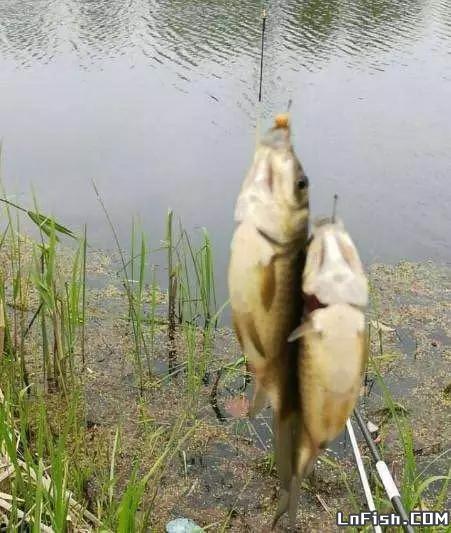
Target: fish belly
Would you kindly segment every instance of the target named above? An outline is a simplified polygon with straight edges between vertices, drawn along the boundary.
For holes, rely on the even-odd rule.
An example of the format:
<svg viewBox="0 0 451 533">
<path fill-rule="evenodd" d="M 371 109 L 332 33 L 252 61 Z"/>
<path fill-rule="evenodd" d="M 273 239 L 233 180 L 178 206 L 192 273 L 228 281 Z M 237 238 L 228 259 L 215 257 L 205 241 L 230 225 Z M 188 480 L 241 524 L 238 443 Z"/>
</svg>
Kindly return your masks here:
<svg viewBox="0 0 451 533">
<path fill-rule="evenodd" d="M 361 338 L 354 336 L 337 336 L 321 334 L 306 335 L 304 348 L 300 364 L 300 385 L 303 425 L 310 438 L 312 445 L 321 448 L 336 438 L 342 430 L 355 405 L 360 389 L 363 349 Z"/>
</svg>

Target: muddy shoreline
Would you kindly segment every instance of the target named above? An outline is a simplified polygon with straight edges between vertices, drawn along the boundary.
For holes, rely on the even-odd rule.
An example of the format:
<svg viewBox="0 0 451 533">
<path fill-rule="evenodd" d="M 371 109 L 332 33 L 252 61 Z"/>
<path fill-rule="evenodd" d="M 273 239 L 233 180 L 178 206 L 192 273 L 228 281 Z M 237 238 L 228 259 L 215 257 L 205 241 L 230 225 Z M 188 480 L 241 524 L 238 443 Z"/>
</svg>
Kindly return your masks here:
<svg viewBox="0 0 451 533">
<path fill-rule="evenodd" d="M 78 350 L 73 354 L 74 393 L 71 397 L 78 423 L 66 442 L 70 468 L 69 485 L 77 499 L 102 520 L 112 520 L 105 513 L 105 499 L 120 499 L 132 479 L 141 480 L 151 471 L 153 480 L 146 485 L 137 515 L 146 519 L 148 531 L 162 532 L 167 522 L 178 517 L 188 517 L 209 531 L 268 531 L 278 498 L 278 483 L 272 451 L 270 409 L 266 409 L 253 421 L 232 416 L 231 399 L 249 392 L 242 355 L 233 331 L 221 326 L 208 337 L 199 325 L 180 323 L 175 330 L 175 346 L 168 346 L 167 317 L 168 293 L 144 287 L 141 322 L 149 358 L 137 362 L 127 293 L 113 256 L 92 250 L 88 255 L 86 304 L 85 365 Z M 406 465 L 412 460 L 421 479 L 448 473 L 450 453 L 451 265 L 406 262 L 395 265 L 373 265 L 369 271 L 371 302 L 367 310 L 370 337 L 371 357 L 359 407 L 365 418 L 378 426 L 377 441 L 400 489 L 407 482 Z M 343 433 L 318 461 L 313 476 L 303 483 L 297 523 L 306 531 L 337 531 L 336 511 L 356 512 L 366 507 L 349 441 Z M 40 328 L 34 323 L 24 345 L 31 389 L 43 395 L 49 430 L 56 440 L 69 417 L 62 392 L 44 385 L 41 362 Z M 430 510 L 441 484 L 432 481 L 416 506 Z M 375 477 L 371 476 L 378 510 L 387 511 L 391 508 Z M 26 325 L 39 304 L 32 288 L 27 296 Z M 67 280 L 69 263 L 62 252 L 58 269 L 61 281 Z M 168 349 L 176 349 L 176 368 L 168 377 Z M 360 433 L 356 433 L 368 466 L 370 458 Z M 114 449 L 114 485 L 111 489 L 111 468 Z M 287 521 L 282 519 L 277 530 L 287 531 Z M 411 437 L 410 460 L 406 455 L 406 445 Z M 6 303 L 11 309 L 11 293 L 6 293 Z M 30 410 L 35 405 L 34 394 L 30 395 Z M 3 261 L 4 270 L 8 276 L 8 260 Z M 208 361 L 201 372 L 200 360 Z M 387 399 L 388 389 L 393 408 Z"/>
<path fill-rule="evenodd" d="M 270 413 L 267 409 L 252 423 L 246 419 L 235 419 L 227 414 L 227 401 L 243 388 L 245 375 L 243 366 L 227 368 L 242 356 L 233 334 L 227 327 L 215 332 L 211 367 L 196 399 L 193 417 L 199 424 L 189 442 L 165 470 L 157 494 L 149 494 L 144 498 L 142 512 L 146 505 L 146 497 L 151 499 L 156 510 L 151 521 L 155 531 L 163 531 L 166 522 L 179 516 L 190 517 L 203 527 L 213 524 L 220 530 L 223 523 L 231 531 L 266 531 L 277 501 L 278 484 L 272 461 L 271 446 Z M 412 428 L 415 454 L 420 465 L 432 474 L 444 474 L 449 460 L 449 374 L 451 329 L 450 268 L 429 263 L 404 263 L 394 266 L 376 265 L 371 268 L 372 303 L 367 314 L 372 329 L 371 342 L 372 359 L 379 369 L 399 411 Z M 87 434 L 94 450 L 101 450 L 93 459 L 99 470 L 106 466 L 109 444 L 118 424 L 121 429 L 121 448 L 116 469 L 120 479 L 116 487 L 118 494 L 125 485 L 134 465 L 139 464 L 139 471 L 143 476 L 153 463 L 146 439 L 149 428 L 168 427 L 186 407 L 183 333 L 178 333 L 178 360 L 183 369 L 172 379 L 166 379 L 167 344 L 163 314 L 157 332 L 153 357 L 153 374 L 147 381 L 143 396 L 139 394 L 134 365 L 130 357 L 131 341 L 124 309 L 124 294 L 119 283 L 111 276 L 110 283 L 89 292 L 89 306 L 93 315 L 88 330 L 87 366 L 83 381 Z M 313 478 L 304 483 L 298 521 L 310 531 L 336 531 L 335 516 L 337 511 L 351 512 L 364 503 L 349 445 L 343 435 L 319 462 Z M 361 399 L 361 408 L 366 417 L 380 428 L 380 445 L 397 481 L 401 485 L 402 451 L 396 425 L 387 409 L 382 390 L 370 365 L 366 389 Z M 100 484 L 95 471 L 85 485 L 89 503 L 94 504 Z M 219 421 L 211 404 L 212 389 L 217 386 L 217 406 L 226 419 Z M 162 292 L 161 301 L 163 310 L 165 296 Z M 97 275 L 105 279 L 105 270 Z M 351 501 L 350 490 L 356 500 Z"/>
</svg>

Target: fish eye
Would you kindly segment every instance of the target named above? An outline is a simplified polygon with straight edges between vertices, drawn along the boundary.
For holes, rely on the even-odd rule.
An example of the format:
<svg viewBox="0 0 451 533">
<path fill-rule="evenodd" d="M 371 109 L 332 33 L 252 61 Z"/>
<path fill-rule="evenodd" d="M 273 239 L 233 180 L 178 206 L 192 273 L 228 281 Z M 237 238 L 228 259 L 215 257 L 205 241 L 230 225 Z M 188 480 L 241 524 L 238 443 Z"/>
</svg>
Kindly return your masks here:
<svg viewBox="0 0 451 533">
<path fill-rule="evenodd" d="M 297 181 L 297 186 L 299 190 L 302 190 L 308 187 L 309 183 L 308 177 L 305 175 L 300 176 Z"/>
</svg>

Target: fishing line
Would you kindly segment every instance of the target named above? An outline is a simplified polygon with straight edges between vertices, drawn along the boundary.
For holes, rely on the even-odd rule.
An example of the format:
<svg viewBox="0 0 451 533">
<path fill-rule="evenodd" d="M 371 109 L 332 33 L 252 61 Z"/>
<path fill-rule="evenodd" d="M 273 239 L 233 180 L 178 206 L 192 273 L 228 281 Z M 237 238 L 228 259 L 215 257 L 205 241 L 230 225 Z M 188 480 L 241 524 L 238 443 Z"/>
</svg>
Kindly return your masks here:
<svg viewBox="0 0 451 533">
<path fill-rule="evenodd" d="M 401 519 L 401 526 L 406 533 L 414 533 L 413 527 L 409 525 L 409 518 L 401 500 L 400 494 L 395 483 L 386 463 L 383 460 L 375 443 L 362 417 L 357 409 L 355 409 L 354 414 L 355 418 L 368 446 L 380 479 L 389 498 L 394 508 L 397 512 Z"/>
<path fill-rule="evenodd" d="M 264 41 L 266 26 L 266 10 L 267 9 L 263 8 L 262 13 L 262 21 L 261 44 L 260 66 L 260 70 L 259 94 L 258 98 L 259 104 L 262 100 L 262 92 L 263 70 L 264 48 Z"/>
<path fill-rule="evenodd" d="M 267 12 L 262 1 L 262 8 L 261 15 L 262 19 L 261 36 L 260 62 L 259 85 L 258 101 L 256 117 L 256 145 L 258 145 L 260 138 L 261 107 L 262 95 L 263 72 L 264 52 L 265 35 L 266 27 L 266 22 Z"/>
<path fill-rule="evenodd" d="M 370 511 L 376 511 L 373 497 L 366 472 L 357 442 L 354 430 L 351 422 L 349 417 L 346 422 L 346 426 L 356 461 L 362 485 L 365 495 L 366 500 Z M 382 528 L 378 525 L 374 525 L 373 529 L 375 533 L 382 533 Z"/>
</svg>

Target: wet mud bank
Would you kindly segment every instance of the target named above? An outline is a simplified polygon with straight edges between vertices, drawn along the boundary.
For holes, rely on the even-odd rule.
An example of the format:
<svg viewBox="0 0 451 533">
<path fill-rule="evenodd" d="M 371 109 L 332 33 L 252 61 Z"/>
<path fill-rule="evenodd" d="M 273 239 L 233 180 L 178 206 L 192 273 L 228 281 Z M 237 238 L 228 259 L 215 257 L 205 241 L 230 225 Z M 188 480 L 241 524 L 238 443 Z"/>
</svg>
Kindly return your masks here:
<svg viewBox="0 0 451 533">
<path fill-rule="evenodd" d="M 152 436 L 157 428 L 168 429 L 189 406 L 194 430 L 162 472 L 157 489 L 145 495 L 140 511 L 144 513 L 147 505 L 153 506 L 152 527 L 163 532 L 165 522 L 183 515 L 212 530 L 249 531 L 267 531 L 277 500 L 278 483 L 272 456 L 270 410 L 266 410 L 253 421 L 235 415 L 233 403 L 240 394 L 248 394 L 248 387 L 240 350 L 232 332 L 226 328 L 215 330 L 206 373 L 195 377 L 198 381 L 194 399 L 190 391 L 190 375 L 187 342 L 194 358 L 204 345 L 201 330 L 190 338 L 182 325 L 176 330 L 177 364 L 172 376 L 167 375 L 168 342 L 164 292 L 159 294 L 160 312 L 156 315 L 152 354 L 152 373 L 147 375 L 142 391 L 138 383 L 128 320 L 125 294 L 119 282 L 105 267 L 95 275 L 98 287 L 89 290 L 90 323 L 87 332 L 87 360 L 83 383 L 86 430 L 96 466 L 86 481 L 86 498 L 93 507 L 102 484 L 98 474 L 106 465 L 113 436 L 119 424 L 121 440 L 116 467 L 119 479 L 115 490 L 120 493 L 135 468 L 143 476 L 152 466 L 156 451 Z M 378 427 L 375 436 L 399 486 L 405 481 L 405 440 L 412 437 L 412 452 L 418 468 L 431 476 L 446 474 L 449 465 L 450 345 L 450 267 L 426 263 L 402 263 L 394 266 L 374 265 L 371 269 L 371 304 L 367 312 L 370 334 L 371 358 L 359 405 L 364 416 Z M 303 484 L 298 522 L 310 531 L 336 531 L 335 518 L 338 509 L 348 513 L 365 507 L 350 445 L 343 434 L 319 462 L 313 476 Z M 427 508 L 437 486 L 432 482 L 422 497 L 422 505 Z M 379 486 L 379 508 L 389 510 Z M 368 460 L 369 454 L 358 431 L 362 451 Z M 287 526 L 283 520 L 280 531 Z"/>
</svg>

